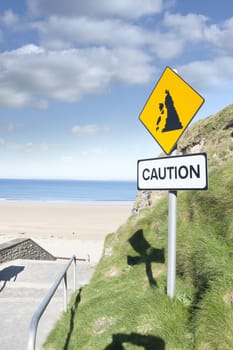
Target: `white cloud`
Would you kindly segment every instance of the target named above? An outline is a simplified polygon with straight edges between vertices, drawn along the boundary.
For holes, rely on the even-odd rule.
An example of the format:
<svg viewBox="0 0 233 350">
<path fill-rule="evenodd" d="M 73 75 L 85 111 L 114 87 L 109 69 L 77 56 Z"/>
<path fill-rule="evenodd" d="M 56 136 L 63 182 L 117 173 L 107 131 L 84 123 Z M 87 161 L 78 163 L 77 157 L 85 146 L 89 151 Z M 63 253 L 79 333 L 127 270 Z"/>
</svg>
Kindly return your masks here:
<svg viewBox="0 0 233 350">
<path fill-rule="evenodd" d="M 78 125 L 73 126 L 72 131 L 72 133 L 76 136 L 94 135 L 97 133 L 98 129 L 97 125 L 93 124 L 88 124 L 90 125 L 86 125 L 82 126 Z"/>
<path fill-rule="evenodd" d="M 18 23 L 19 19 L 17 15 L 11 10 L 10 9 L 8 10 L 1 16 L 0 17 L 2 23 L 6 26 L 13 26 Z"/>
<path fill-rule="evenodd" d="M 233 17 L 228 19 L 224 22 L 219 24 L 211 24 L 211 19 L 205 16 L 191 13 L 186 15 L 167 13 L 165 13 L 163 21 L 159 29 L 154 32 L 154 45 L 150 44 L 152 49 L 161 59 L 169 59 L 178 57 L 184 54 L 186 50 L 190 51 L 195 58 L 197 54 L 201 59 L 202 53 L 210 55 L 214 55 L 215 58 L 222 57 L 232 54 L 233 50 Z"/>
<path fill-rule="evenodd" d="M 37 124 L 33 122 L 18 122 L 17 120 L 13 120 L 13 118 L 11 119 L 14 121 L 8 120 L 10 121 L 0 121 L 0 131 L 6 135 L 10 135 L 17 134 L 19 135 L 26 132 L 32 133 L 33 131 L 37 129 Z"/>
<path fill-rule="evenodd" d="M 167 60 L 175 58 L 182 54 L 184 50 L 185 46 L 185 42 L 182 38 L 182 37 L 177 36 L 175 33 L 171 32 L 161 33 L 163 32 L 156 31 L 153 35 L 153 42 L 151 39 L 151 45 L 150 49 L 153 54 L 161 60 L 166 62 Z"/>
<path fill-rule="evenodd" d="M 10 133 L 12 133 L 16 132 L 25 128 L 25 125 L 23 123 L 11 122 L 6 122 L 8 123 L 1 122 L 0 125 L 0 129 L 6 131 Z"/>
<path fill-rule="evenodd" d="M 67 48 L 78 45 L 83 45 L 88 46 L 92 45 L 97 46 L 116 47 L 125 46 L 136 47 L 145 45 L 148 41 L 148 32 L 141 27 L 127 22 L 120 19 L 98 19 L 87 17 L 73 17 L 69 18 L 62 16 L 50 16 L 47 21 L 37 22 L 32 26 L 38 30 L 41 36 L 42 45 L 48 48 L 57 49 Z"/>
<path fill-rule="evenodd" d="M 34 45 L 28 45 L 17 50 L 6 52 L 0 55 L 0 65 L 1 69 L 0 84 L 0 106 L 7 106 L 18 107 L 26 105 L 40 105 L 42 101 L 52 100 L 64 102 L 77 102 L 87 94 L 102 92 L 109 85 L 112 80 L 118 80 L 129 84 L 144 83 L 149 80 L 153 71 L 153 67 L 151 67 L 150 57 L 139 50 L 133 49 L 116 49 L 112 50 L 100 47 L 98 48 L 77 49 L 57 51 L 45 50 Z"/>
<path fill-rule="evenodd" d="M 222 23 L 218 24 L 211 24 L 211 20 L 205 16 L 191 13 L 186 15 L 165 13 L 163 25 L 169 30 L 168 31 L 173 33 L 177 40 L 182 40 L 183 44 L 194 43 L 200 44 L 202 43 L 211 44 L 213 49 L 217 48 L 221 49 L 223 54 L 232 53 L 233 51 L 233 16 Z"/>
<path fill-rule="evenodd" d="M 143 50 L 131 48 L 128 48 L 122 48 L 116 49 L 112 51 L 112 69 L 113 77 L 118 80 L 127 84 L 142 84 L 146 83 L 151 80 L 157 70 L 153 64 L 151 55 L 146 52 L 143 52 Z"/>
<path fill-rule="evenodd" d="M 14 40 L 16 44 L 17 42 L 17 35 L 21 33 L 25 33 L 28 29 L 30 30 L 30 23 L 27 17 L 22 14 L 18 14 L 11 9 L 9 7 L 9 9 L 2 13 L 0 13 L 0 26 L 2 30 L 2 36 L 4 41 L 5 38 L 7 44 L 9 43 L 11 46 L 11 38 L 9 34 L 15 35 L 14 36 Z"/>
<path fill-rule="evenodd" d="M 91 157 L 95 156 L 93 157 L 100 156 L 106 154 L 106 150 L 100 147 L 96 147 L 94 148 L 89 148 L 91 149 L 81 151 L 81 156 L 82 156 L 86 158 L 87 157 Z"/>
<path fill-rule="evenodd" d="M 44 142 L 40 143 L 36 143 L 29 141 L 30 142 L 20 143 L 8 141 L 5 140 L 0 138 L 0 144 L 2 147 L 3 145 L 6 150 L 14 152 L 27 153 L 34 153 L 36 152 L 41 153 L 46 153 L 52 149 L 56 148 L 57 147 L 55 144 L 51 144 Z"/>
<path fill-rule="evenodd" d="M 164 61 L 166 61 L 178 57 L 184 53 L 187 47 L 194 44 L 198 47 L 198 44 L 203 44 L 206 40 L 205 34 L 205 30 L 208 28 L 207 23 L 208 20 L 205 16 L 193 14 L 189 14 L 185 16 L 178 14 L 165 13 L 163 20 L 160 26 L 158 26 L 154 32 L 150 31 L 149 30 L 146 36 L 148 41 L 148 47 L 151 52 L 159 58 Z M 194 52 L 194 46 L 193 49 Z"/>
<path fill-rule="evenodd" d="M 196 89 L 200 91 L 206 91 L 226 89 L 226 88 L 231 89 L 232 82 L 233 78 L 233 57 L 226 56 L 224 57 L 218 57 L 211 60 L 199 61 L 195 61 L 185 65 L 177 67 L 179 74 Z"/>
<path fill-rule="evenodd" d="M 163 9 L 170 1 L 121 0 L 112 2 L 107 0 L 85 1 L 62 1 L 28 0 L 28 5 L 32 14 L 42 16 L 39 21 L 30 23 L 32 29 L 38 31 L 41 44 L 29 44 L 14 50 L 0 53 L 0 106 L 15 107 L 32 106 L 39 109 L 47 109 L 49 101 L 56 101 L 68 103 L 75 103 L 89 94 L 99 94 L 115 81 L 126 84 L 145 84 L 155 77 L 158 70 L 156 65 L 176 58 L 176 64 L 180 56 L 183 60 L 185 49 L 194 56 L 197 49 L 199 59 L 206 59 L 202 54 L 203 45 L 207 45 L 218 54 L 215 59 L 232 54 L 233 48 L 233 19 L 229 19 L 221 25 L 211 24 L 209 19 L 203 15 L 190 14 L 186 15 L 165 13 L 163 20 L 154 25 L 144 26 L 143 21 L 132 21 L 132 18 L 139 18 L 143 14 L 153 15 Z M 5 22 L 14 25 L 17 21 L 16 15 L 10 10 L 4 14 Z M 198 71 L 194 62 L 195 80 L 200 79 Z M 215 84 L 211 76 L 209 82 Z M 205 75 L 212 71 L 208 68 Z"/>
<path fill-rule="evenodd" d="M 36 100 L 33 102 L 32 103 L 33 106 L 37 109 L 42 110 L 46 110 L 48 108 L 49 104 L 48 100 L 44 99 L 40 99 Z"/>
<path fill-rule="evenodd" d="M 21 107 L 28 104 L 30 99 L 29 96 L 29 92 L 25 91 L 26 92 L 21 91 L 20 86 L 17 89 L 12 83 L 11 79 L 1 79 L 0 77 L 0 106 L 5 107 L 10 107 L 14 108 Z M 4 82 L 2 85 L 3 80 L 5 80 L 7 86 L 4 86 Z"/>
<path fill-rule="evenodd" d="M 165 13 L 163 25 L 167 28 L 179 38 L 183 40 L 195 42 L 200 42 L 205 40 L 205 32 L 207 25 L 208 18 L 202 15 L 193 14 L 191 13 L 186 15 Z"/>
<path fill-rule="evenodd" d="M 162 9 L 170 3 L 170 1 L 164 0 L 119 0 L 115 1 L 103 0 L 87 0 L 83 1 L 71 0 L 49 0 L 51 1 L 43 0 L 27 0 L 29 10 L 33 16 L 47 16 L 55 14 L 57 15 L 74 16 L 97 16 L 101 17 L 108 16 L 112 17 L 131 18 L 139 18 L 146 15 L 153 15 L 162 11 Z"/>
<path fill-rule="evenodd" d="M 224 51 L 222 52 L 228 52 L 230 55 L 233 51 L 233 17 L 223 22 L 222 26 L 212 25 L 208 28 L 206 30 L 206 37 L 209 42 L 218 48 L 219 48 Z"/>
<path fill-rule="evenodd" d="M 44 54 L 45 52 L 45 50 L 41 47 L 37 46 L 33 44 L 28 44 L 24 46 L 23 46 L 12 51 L 10 52 L 8 51 L 4 54 L 7 55 L 15 55 L 21 57 L 19 56 L 25 57 L 23 56 L 36 55 Z"/>
<path fill-rule="evenodd" d="M 149 29 L 139 25 L 120 19 L 99 19 L 87 17 L 75 17 L 69 18 L 65 17 L 53 16 L 49 17 L 47 21 L 34 23 L 34 27 L 38 29 L 41 38 L 41 42 L 44 47 L 55 50 L 68 49 L 72 47 L 104 47 L 111 50 L 122 48 L 122 50 L 135 49 L 140 50 L 140 55 L 144 54 L 151 58 L 159 57 L 160 59 L 165 60 L 175 57 L 182 53 L 187 43 L 195 41 L 204 41 L 203 33 L 205 21 L 205 17 L 196 15 L 180 16 L 182 15 L 171 15 L 167 13 L 162 24 L 155 29 Z M 188 23 L 191 28 L 191 35 L 187 30 Z"/>
<path fill-rule="evenodd" d="M 86 125 L 77 125 L 73 126 L 72 130 L 72 134 L 73 134 L 76 136 L 92 136 L 100 132 L 105 132 L 109 130 L 107 127 L 102 126 L 98 126 L 95 124 L 88 124 Z"/>
</svg>

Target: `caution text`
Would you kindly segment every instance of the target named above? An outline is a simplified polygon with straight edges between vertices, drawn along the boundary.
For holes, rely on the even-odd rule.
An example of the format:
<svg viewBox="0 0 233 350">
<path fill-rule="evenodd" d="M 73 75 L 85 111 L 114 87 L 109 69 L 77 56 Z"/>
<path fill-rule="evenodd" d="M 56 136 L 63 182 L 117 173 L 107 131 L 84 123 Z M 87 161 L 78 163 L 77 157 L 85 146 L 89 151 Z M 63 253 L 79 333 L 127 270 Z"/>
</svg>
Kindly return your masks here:
<svg viewBox="0 0 233 350">
<path fill-rule="evenodd" d="M 142 173 L 143 179 L 147 181 L 148 180 L 164 180 L 171 179 L 169 180 L 181 178 L 182 179 L 192 178 L 197 177 L 195 178 L 200 178 L 200 166 L 201 165 L 197 164 L 195 166 L 191 165 L 187 166 L 185 165 L 179 166 L 181 167 L 175 166 L 162 167 L 154 168 L 156 167 L 149 169 L 150 168 L 145 168 Z"/>
</svg>

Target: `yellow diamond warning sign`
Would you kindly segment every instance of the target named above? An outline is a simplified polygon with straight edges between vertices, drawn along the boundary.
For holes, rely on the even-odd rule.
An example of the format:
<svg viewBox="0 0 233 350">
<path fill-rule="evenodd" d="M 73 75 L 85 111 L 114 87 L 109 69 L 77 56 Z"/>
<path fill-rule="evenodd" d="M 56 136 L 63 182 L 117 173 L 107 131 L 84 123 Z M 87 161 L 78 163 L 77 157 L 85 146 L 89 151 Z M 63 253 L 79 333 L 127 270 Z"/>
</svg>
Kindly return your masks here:
<svg viewBox="0 0 233 350">
<path fill-rule="evenodd" d="M 177 74 L 170 68 L 167 66 L 147 101 L 139 117 L 141 121 L 155 139 L 166 154 L 170 154 L 175 147 L 178 140 L 189 124 L 196 113 L 204 102 L 204 99 L 188 84 Z"/>
</svg>

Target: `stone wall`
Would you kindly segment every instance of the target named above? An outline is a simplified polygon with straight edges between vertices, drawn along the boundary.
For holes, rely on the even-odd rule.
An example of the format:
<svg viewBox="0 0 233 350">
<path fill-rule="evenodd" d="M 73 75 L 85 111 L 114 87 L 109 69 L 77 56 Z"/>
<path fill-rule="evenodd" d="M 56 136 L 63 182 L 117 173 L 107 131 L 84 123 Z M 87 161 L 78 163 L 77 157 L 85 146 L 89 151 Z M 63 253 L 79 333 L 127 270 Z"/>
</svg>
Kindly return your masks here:
<svg viewBox="0 0 233 350">
<path fill-rule="evenodd" d="M 0 244 L 0 263 L 2 263 L 11 260 L 21 259 L 44 260 L 56 260 L 56 258 L 51 254 L 44 249 L 31 239 L 18 238 L 18 239 L 11 240 L 7 242 Z"/>
</svg>

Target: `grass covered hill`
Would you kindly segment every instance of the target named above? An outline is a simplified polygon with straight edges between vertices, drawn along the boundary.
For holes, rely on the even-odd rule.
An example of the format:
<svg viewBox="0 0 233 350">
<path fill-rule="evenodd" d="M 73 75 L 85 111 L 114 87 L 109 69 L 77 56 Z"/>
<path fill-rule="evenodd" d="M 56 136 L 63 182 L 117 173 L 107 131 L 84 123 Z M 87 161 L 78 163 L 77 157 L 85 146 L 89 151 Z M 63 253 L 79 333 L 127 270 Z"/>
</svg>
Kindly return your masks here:
<svg viewBox="0 0 233 350">
<path fill-rule="evenodd" d="M 109 234 L 105 242 L 105 249 L 101 260 L 97 267 L 90 284 L 73 295 L 68 312 L 63 314 L 48 338 L 44 348 L 50 350 L 131 350 L 135 349 L 156 350 L 233 350 L 233 231 L 233 183 L 232 179 L 233 167 L 232 161 L 233 129 L 233 105 L 219 113 L 193 125 L 180 142 L 179 149 L 188 152 L 199 145 L 198 152 L 204 150 L 208 152 L 210 166 L 208 191 L 178 191 L 177 224 L 177 264 L 176 295 L 173 300 L 166 296 L 167 252 L 167 196 L 164 196 L 153 206 L 140 210 L 139 214 L 131 216 L 128 220 L 117 232 Z"/>
<path fill-rule="evenodd" d="M 188 153 L 207 152 L 208 156 L 209 166 L 209 170 L 217 169 L 227 161 L 233 160 L 233 103 L 216 114 L 209 117 L 203 120 L 201 120 L 190 126 L 185 133 L 178 144 L 178 151 L 183 154 Z"/>
</svg>

